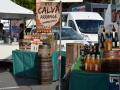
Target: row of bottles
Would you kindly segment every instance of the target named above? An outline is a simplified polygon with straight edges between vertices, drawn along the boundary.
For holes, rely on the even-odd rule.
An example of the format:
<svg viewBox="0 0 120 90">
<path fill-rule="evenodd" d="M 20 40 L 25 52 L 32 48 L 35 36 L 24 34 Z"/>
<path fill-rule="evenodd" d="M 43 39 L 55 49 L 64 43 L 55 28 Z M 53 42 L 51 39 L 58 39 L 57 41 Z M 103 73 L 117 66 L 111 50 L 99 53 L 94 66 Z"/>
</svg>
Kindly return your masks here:
<svg viewBox="0 0 120 90">
<path fill-rule="evenodd" d="M 88 54 L 85 60 L 85 71 L 92 72 L 101 72 L 101 61 L 99 53 L 96 57 L 95 54 L 91 54 L 93 55 Z"/>
<path fill-rule="evenodd" d="M 41 33 L 51 33 L 53 31 L 50 29 L 44 29 L 46 30 L 42 29 L 44 30 L 39 30 L 36 32 Z"/>
<path fill-rule="evenodd" d="M 109 31 L 109 32 L 104 29 L 106 28 L 103 28 L 103 30 L 101 34 L 99 36 L 99 40 L 100 48 L 107 50 L 112 50 L 112 48 L 119 48 L 120 47 L 119 43 L 119 39 L 117 30 L 115 28 L 113 24 L 112 31 Z"/>
<path fill-rule="evenodd" d="M 47 33 L 49 34 L 43 33 L 24 33 L 24 39 L 27 40 L 31 40 L 38 39 L 42 40 L 48 38 L 48 36 L 52 34 L 53 33 Z"/>
<path fill-rule="evenodd" d="M 85 46 L 80 49 L 80 54 L 83 50 L 84 54 L 84 55 L 91 54 L 89 55 L 96 54 L 94 55 L 99 54 L 100 54 L 99 44 L 93 44 L 95 45 L 89 44 L 91 45 L 83 45 Z"/>
</svg>

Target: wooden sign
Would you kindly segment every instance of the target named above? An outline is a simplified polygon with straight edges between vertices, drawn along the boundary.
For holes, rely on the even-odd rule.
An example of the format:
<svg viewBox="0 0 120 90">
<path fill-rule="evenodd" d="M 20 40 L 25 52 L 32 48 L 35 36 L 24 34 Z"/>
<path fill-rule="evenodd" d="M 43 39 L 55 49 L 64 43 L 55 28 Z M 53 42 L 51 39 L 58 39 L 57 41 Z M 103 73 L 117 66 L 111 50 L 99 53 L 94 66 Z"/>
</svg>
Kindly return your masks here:
<svg viewBox="0 0 120 90">
<path fill-rule="evenodd" d="M 60 15 L 59 4 L 55 2 L 40 2 L 40 0 L 36 0 L 36 15 L 37 13 L 36 17 L 37 31 L 39 32 L 40 31 L 41 33 L 41 30 L 45 32 L 45 29 L 48 33 L 48 30 L 52 28 L 54 26 L 59 22 Z"/>
</svg>

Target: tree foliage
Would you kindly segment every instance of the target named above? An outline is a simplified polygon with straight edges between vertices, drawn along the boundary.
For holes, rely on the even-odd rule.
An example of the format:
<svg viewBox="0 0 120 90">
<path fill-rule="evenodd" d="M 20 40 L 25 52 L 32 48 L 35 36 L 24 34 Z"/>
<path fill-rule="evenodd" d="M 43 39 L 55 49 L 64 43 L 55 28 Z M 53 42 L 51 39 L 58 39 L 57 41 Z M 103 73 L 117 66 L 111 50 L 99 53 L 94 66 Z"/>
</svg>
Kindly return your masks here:
<svg viewBox="0 0 120 90">
<path fill-rule="evenodd" d="M 13 1 L 19 5 L 32 10 L 35 12 L 35 5 L 36 7 L 35 2 L 37 0 L 11 0 Z"/>
</svg>

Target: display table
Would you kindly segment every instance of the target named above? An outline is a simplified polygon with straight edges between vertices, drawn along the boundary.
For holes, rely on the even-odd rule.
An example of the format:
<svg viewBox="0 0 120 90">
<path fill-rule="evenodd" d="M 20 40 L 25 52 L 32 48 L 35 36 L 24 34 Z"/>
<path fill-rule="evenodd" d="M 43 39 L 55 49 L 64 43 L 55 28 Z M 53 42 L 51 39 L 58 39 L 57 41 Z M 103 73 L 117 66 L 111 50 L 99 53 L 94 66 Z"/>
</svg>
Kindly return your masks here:
<svg viewBox="0 0 120 90">
<path fill-rule="evenodd" d="M 59 58 L 58 60 L 60 53 L 61 52 L 58 51 L 56 51 L 52 53 L 52 58 L 53 72 L 53 80 L 58 80 L 59 78 Z M 67 52 L 63 51 L 61 53 L 62 54 L 61 67 L 62 67 L 61 72 L 61 76 L 63 77 L 65 73 L 66 57 L 66 53 Z"/>
<path fill-rule="evenodd" d="M 73 71 L 71 74 L 69 84 L 69 90 L 109 90 L 109 75 L 107 74 L 103 74 L 99 73 L 99 74 L 94 73 L 90 73 L 84 72 Z"/>
<path fill-rule="evenodd" d="M 12 52 L 13 64 L 13 74 L 16 76 L 23 77 L 27 78 L 38 79 L 38 53 L 34 52 L 31 52 L 23 51 L 16 50 Z"/>
<path fill-rule="evenodd" d="M 0 44 L 0 61 L 7 59 L 12 59 L 12 51 L 18 49 L 19 49 L 19 44 L 14 45 L 10 44 L 12 45 L 6 44 Z"/>
<path fill-rule="evenodd" d="M 69 90 L 120 90 L 120 87 L 116 86 L 113 82 L 112 84 L 110 80 L 111 80 L 112 77 L 112 81 L 114 79 L 117 79 L 120 86 L 120 74 L 116 74 L 104 73 L 96 73 L 86 72 L 81 69 L 80 68 L 81 64 L 79 63 L 81 62 L 79 58 L 76 64 L 75 64 L 73 68 L 71 74 L 70 72 L 69 86 Z"/>
</svg>

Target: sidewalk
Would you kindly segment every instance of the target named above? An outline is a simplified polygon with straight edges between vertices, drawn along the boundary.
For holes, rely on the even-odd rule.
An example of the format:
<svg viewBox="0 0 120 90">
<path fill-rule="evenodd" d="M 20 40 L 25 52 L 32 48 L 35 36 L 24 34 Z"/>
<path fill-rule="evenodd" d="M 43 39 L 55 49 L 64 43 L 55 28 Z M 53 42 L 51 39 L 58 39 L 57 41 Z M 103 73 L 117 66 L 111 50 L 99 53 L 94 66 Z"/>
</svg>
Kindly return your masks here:
<svg viewBox="0 0 120 90">
<path fill-rule="evenodd" d="M 57 84 L 58 86 L 58 81 L 54 82 L 51 84 L 43 85 L 39 85 L 38 81 L 36 80 L 31 79 L 17 78 L 19 77 L 16 78 L 15 79 L 11 73 L 7 71 L 2 71 L 4 72 L 0 72 L 0 90 L 56 90 Z"/>
<path fill-rule="evenodd" d="M 12 73 L 9 72 L 9 69 L 7 65 L 6 64 L 6 68 L 4 65 L 0 64 L 0 90 L 58 90 L 56 89 L 58 85 L 58 81 L 54 82 L 50 83 L 52 84 L 40 85 L 38 81 L 39 80 L 32 79 L 28 79 L 24 78 L 16 77 L 13 76 Z"/>
</svg>

